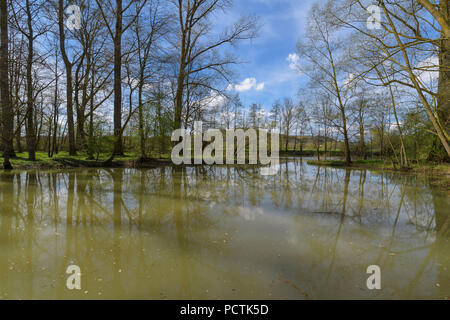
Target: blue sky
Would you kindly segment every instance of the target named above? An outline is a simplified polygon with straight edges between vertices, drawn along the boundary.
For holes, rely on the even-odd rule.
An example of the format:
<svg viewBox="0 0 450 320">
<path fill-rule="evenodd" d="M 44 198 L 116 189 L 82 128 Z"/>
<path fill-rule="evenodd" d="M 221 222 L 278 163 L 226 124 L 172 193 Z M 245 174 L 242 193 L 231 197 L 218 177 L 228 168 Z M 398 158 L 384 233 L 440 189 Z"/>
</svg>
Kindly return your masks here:
<svg viewBox="0 0 450 320">
<path fill-rule="evenodd" d="M 262 26 L 258 38 L 240 45 L 235 52 L 248 63 L 239 65 L 237 78 L 233 88 L 239 90 L 242 102 L 246 107 L 254 102 L 261 103 L 266 110 L 270 110 L 273 101 L 278 98 L 291 97 L 296 99 L 299 86 L 307 80 L 290 67 L 289 55 L 296 52 L 296 44 L 303 34 L 308 13 L 311 6 L 316 0 L 235 0 L 233 8 L 228 14 L 230 19 L 227 21 L 232 21 L 241 15 L 257 15 Z"/>
</svg>

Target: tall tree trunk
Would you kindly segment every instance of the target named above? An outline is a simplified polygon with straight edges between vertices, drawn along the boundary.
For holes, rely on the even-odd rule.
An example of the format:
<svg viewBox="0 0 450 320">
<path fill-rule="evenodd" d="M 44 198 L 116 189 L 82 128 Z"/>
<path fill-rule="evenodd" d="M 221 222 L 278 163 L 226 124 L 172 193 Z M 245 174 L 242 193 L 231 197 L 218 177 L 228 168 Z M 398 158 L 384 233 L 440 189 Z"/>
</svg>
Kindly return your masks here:
<svg viewBox="0 0 450 320">
<path fill-rule="evenodd" d="M 4 169 L 8 170 L 13 169 L 9 159 L 14 154 L 13 143 L 13 138 L 14 134 L 13 130 L 14 114 L 12 105 L 10 102 L 8 68 L 9 68 L 8 61 L 8 17 L 7 0 L 0 0 L 0 35 L 1 33 L 0 46 L 0 95 L 2 111 L 2 136 L 4 161 L 3 164 Z"/>
<path fill-rule="evenodd" d="M 174 129 L 180 129 L 182 125 L 182 111 L 183 101 L 184 85 L 186 73 L 186 55 L 187 57 L 186 48 L 186 34 L 187 30 L 181 25 L 182 38 L 181 36 L 181 45 L 180 66 L 177 81 L 177 87 L 175 99 L 174 122 Z M 180 15 L 182 14 L 180 8 Z"/>
<path fill-rule="evenodd" d="M 90 65 L 90 57 L 87 53 L 83 53 L 83 55 L 79 62 L 75 72 L 75 108 L 77 116 L 77 124 L 76 141 L 76 145 L 78 150 L 86 150 L 86 136 L 84 128 L 85 124 L 85 111 L 87 103 L 87 82 L 89 81 Z M 84 75 L 83 85 L 81 86 L 80 72 L 83 66 L 86 57 L 86 71 Z M 81 103 L 80 102 L 80 90 L 82 90 L 82 94 Z M 89 50 L 88 48 L 83 50 Z"/>
<path fill-rule="evenodd" d="M 439 55 L 439 63 L 440 67 L 439 76 L 438 99 L 438 113 L 442 126 L 447 129 L 447 133 L 450 129 L 450 40 L 442 31 L 442 38 Z M 430 152 L 427 160 L 438 161 L 445 161 L 450 162 L 450 158 L 443 146 L 440 142 L 438 137 L 436 137 L 433 143 L 433 147 Z M 440 1 L 440 11 L 448 23 L 450 19 L 450 7 L 447 1 Z"/>
<path fill-rule="evenodd" d="M 19 107 L 16 112 L 16 126 L 15 131 L 16 135 L 15 139 L 16 141 L 17 151 L 18 153 L 22 153 L 23 152 L 21 140 L 22 124 L 20 118 L 20 114 Z"/>
<path fill-rule="evenodd" d="M 114 150 L 114 155 L 123 155 L 122 130 L 122 78 L 121 74 L 122 62 L 122 52 L 121 48 L 122 40 L 122 14 L 123 16 L 122 0 L 116 0 L 116 24 L 115 28 L 114 49 L 114 135 L 115 139 Z"/>
<path fill-rule="evenodd" d="M 84 53 L 82 57 L 82 58 L 78 63 L 77 67 L 75 69 L 74 90 L 74 104 L 76 116 L 76 126 L 75 141 L 76 149 L 79 150 L 81 149 L 81 129 L 82 123 L 81 125 L 82 119 L 79 117 L 81 116 L 80 107 L 79 97 L 80 87 L 80 79 L 79 81 L 80 74 L 80 70 L 82 66 L 84 58 Z"/>
<path fill-rule="evenodd" d="M 52 158 L 57 148 L 57 142 L 58 122 L 59 114 L 58 107 L 58 94 L 59 86 L 58 63 L 56 59 L 55 70 L 55 85 L 54 100 L 53 121 L 53 137 L 51 142 L 51 146 L 49 156 Z M 56 58 L 57 56 L 57 49 L 56 51 Z"/>
<path fill-rule="evenodd" d="M 389 86 L 391 99 L 393 107 L 393 111 L 396 122 L 397 127 L 399 132 L 399 136 L 401 144 L 401 166 L 408 167 L 409 167 L 409 162 L 407 156 L 406 149 L 404 141 L 402 129 L 398 118 L 396 107 L 396 103 L 391 84 Z"/>
<path fill-rule="evenodd" d="M 45 146 L 44 150 L 47 150 L 47 154 L 50 159 L 51 155 L 51 148 L 53 125 L 53 114 L 52 114 L 48 121 L 48 127 L 47 138 L 45 142 Z"/>
<path fill-rule="evenodd" d="M 85 114 L 86 108 L 90 100 L 88 96 L 89 79 L 89 75 L 91 72 L 92 65 L 91 54 L 90 52 L 91 48 L 89 47 L 86 54 L 86 69 L 82 89 L 82 96 L 80 110 L 80 116 L 78 120 L 78 129 L 80 132 L 80 139 L 81 145 L 84 150 L 88 150 L 85 128 L 86 117 Z M 94 88 L 95 83 L 94 82 L 93 72 L 92 77 L 91 93 L 93 94 Z"/>
<path fill-rule="evenodd" d="M 180 69 L 177 81 L 177 87 L 175 101 L 174 123 L 174 129 L 180 129 L 182 125 L 182 109 L 183 101 L 184 83 L 185 73 L 183 63 L 182 61 L 181 64 Z"/>
<path fill-rule="evenodd" d="M 295 132 L 294 147 L 294 153 L 297 149 L 297 142 L 298 132 L 298 128 L 296 128 Z"/>
<path fill-rule="evenodd" d="M 139 128 L 140 144 L 140 148 L 141 158 L 142 160 L 146 158 L 145 141 L 144 125 L 143 102 L 142 96 L 143 94 L 143 70 L 141 70 L 141 77 L 139 86 L 138 90 L 138 106 Z"/>
<path fill-rule="evenodd" d="M 439 56 L 440 63 L 439 86 L 439 95 L 438 99 L 440 118 L 444 127 L 448 129 L 450 126 L 450 39 L 442 32 L 443 41 L 442 39 L 441 50 Z M 450 24 L 450 6 L 448 1 L 443 0 L 440 4 L 440 11 L 444 16 L 448 24 Z"/>
<path fill-rule="evenodd" d="M 345 113 L 343 109 L 341 109 L 342 119 L 343 123 L 344 143 L 345 163 L 348 165 L 352 163 L 350 151 L 350 147 L 348 135 L 346 119 Z"/>
<path fill-rule="evenodd" d="M 93 94 L 94 90 L 95 79 L 94 77 L 95 73 L 95 69 L 93 66 L 92 71 L 91 91 L 90 102 L 89 123 L 88 141 L 89 141 L 87 148 L 88 156 L 88 160 L 94 160 L 94 118 L 93 120 L 94 115 L 94 111 L 95 95 Z"/>
<path fill-rule="evenodd" d="M 64 17 L 64 7 L 63 0 L 59 0 L 58 16 L 60 48 L 66 70 L 66 89 L 67 121 L 68 127 L 69 149 L 69 154 L 72 156 L 76 155 L 75 135 L 74 124 L 73 101 L 73 79 L 72 72 L 73 64 L 69 60 L 66 50 L 65 46 Z"/>
<path fill-rule="evenodd" d="M 86 120 L 85 118 L 84 111 L 80 110 L 81 111 L 77 112 L 77 130 L 78 144 L 79 148 L 84 149 L 85 149 L 86 145 L 86 136 L 84 128 L 84 124 Z"/>
<path fill-rule="evenodd" d="M 26 139 L 28 155 L 28 159 L 32 161 L 36 161 L 35 151 L 36 153 L 36 137 L 35 133 L 34 110 L 34 102 L 32 70 L 33 66 L 34 44 L 34 36 L 32 22 L 32 15 L 29 0 L 26 0 L 26 9 L 28 28 L 28 52 L 26 68 L 27 98 L 27 111 L 26 115 L 27 119 L 26 132 Z"/>
<path fill-rule="evenodd" d="M 348 133 L 347 124 L 347 120 L 345 112 L 345 108 L 341 95 L 341 90 L 339 86 L 337 78 L 336 69 L 334 62 L 333 56 L 330 49 L 328 47 L 328 51 L 331 63 L 332 68 L 333 80 L 337 96 L 342 120 L 344 140 L 344 144 L 345 162 L 346 165 L 350 165 L 352 163 L 350 151 L 350 147 Z"/>
<path fill-rule="evenodd" d="M 359 135 L 360 133 L 359 145 L 360 153 L 364 160 L 368 159 L 367 158 L 366 152 L 365 137 L 364 120 L 363 113 L 361 108 L 360 106 L 358 117 L 359 115 Z"/>
<path fill-rule="evenodd" d="M 286 138 L 285 145 L 285 149 L 286 153 L 288 151 L 289 139 L 289 134 L 290 134 L 289 130 L 286 130 Z"/>
</svg>

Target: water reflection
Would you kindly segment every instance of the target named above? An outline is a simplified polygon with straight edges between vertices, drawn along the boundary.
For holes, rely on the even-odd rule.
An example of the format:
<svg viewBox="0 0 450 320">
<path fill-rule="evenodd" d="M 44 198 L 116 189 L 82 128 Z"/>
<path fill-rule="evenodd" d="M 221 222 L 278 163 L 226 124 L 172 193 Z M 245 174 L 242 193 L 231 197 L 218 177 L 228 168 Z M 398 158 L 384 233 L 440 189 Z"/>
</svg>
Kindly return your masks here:
<svg viewBox="0 0 450 320">
<path fill-rule="evenodd" d="M 283 162 L 278 176 L 261 177 L 257 168 L 246 169 L 222 167 L 161 168 L 148 170 L 116 169 L 0 173 L 0 297 L 15 299 L 57 298 L 72 299 L 120 298 L 125 299 L 221 299 L 390 298 L 447 298 L 450 294 L 450 233 L 449 196 L 430 185 L 426 179 L 415 176 L 309 166 L 301 159 Z M 381 265 L 383 291 L 371 291 L 366 288 L 366 268 L 372 264 Z M 82 272 L 82 291 L 67 291 L 65 269 L 72 264 L 80 265 Z"/>
</svg>

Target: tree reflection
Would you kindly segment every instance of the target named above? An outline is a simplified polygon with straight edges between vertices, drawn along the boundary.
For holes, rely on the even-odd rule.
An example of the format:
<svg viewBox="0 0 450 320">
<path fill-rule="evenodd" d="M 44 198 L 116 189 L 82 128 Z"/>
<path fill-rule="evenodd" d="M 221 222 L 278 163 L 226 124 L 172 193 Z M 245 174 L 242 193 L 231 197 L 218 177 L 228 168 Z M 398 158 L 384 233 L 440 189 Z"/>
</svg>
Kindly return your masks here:
<svg viewBox="0 0 450 320">
<path fill-rule="evenodd" d="M 18 298 L 166 298 L 251 297 L 261 295 L 269 282 L 285 297 L 297 297 L 284 283 L 273 282 L 279 273 L 318 299 L 336 294 L 336 288 L 348 290 L 348 297 L 366 297 L 370 294 L 361 290 L 352 292 L 356 275 L 371 264 L 379 263 L 386 274 L 390 274 L 395 297 L 417 297 L 428 292 L 432 297 L 449 295 L 449 199 L 437 189 L 409 176 L 358 170 L 316 167 L 294 160 L 282 164 L 278 176 L 261 177 L 256 167 L 175 167 L 140 170 L 128 169 L 98 169 L 43 172 L 33 171 L 0 175 L 0 296 Z M 80 265 L 83 275 L 81 292 L 68 292 L 65 271 L 69 264 Z M 408 287 L 398 285 L 395 277 L 407 281 Z"/>
</svg>

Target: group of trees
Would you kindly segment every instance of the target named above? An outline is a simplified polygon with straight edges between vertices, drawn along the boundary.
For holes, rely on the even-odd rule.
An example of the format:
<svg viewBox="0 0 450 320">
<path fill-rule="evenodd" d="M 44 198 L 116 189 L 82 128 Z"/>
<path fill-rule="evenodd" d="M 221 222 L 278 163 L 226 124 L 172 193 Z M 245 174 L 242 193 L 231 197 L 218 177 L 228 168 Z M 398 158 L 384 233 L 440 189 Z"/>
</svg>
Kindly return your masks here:
<svg viewBox="0 0 450 320">
<path fill-rule="evenodd" d="M 366 136 L 376 137 L 380 144 L 380 153 L 390 153 L 401 166 L 409 166 L 409 157 L 419 158 L 418 152 L 426 153 L 429 161 L 445 161 L 450 159 L 449 135 L 450 117 L 450 82 L 449 35 L 450 26 L 448 1 L 408 0 L 385 1 L 339 0 L 329 0 L 313 6 L 309 16 L 305 37 L 298 43 L 299 71 L 309 78 L 308 90 L 303 90 L 303 97 L 308 102 L 308 116 L 321 126 L 326 135 L 328 129 L 338 133 L 344 143 L 345 161 L 351 163 L 352 145 L 356 145 L 356 150 L 366 157 Z"/>
<path fill-rule="evenodd" d="M 402 167 L 409 167 L 411 160 L 450 161 L 449 135 L 450 119 L 450 101 L 449 8 L 448 1 L 408 0 L 385 1 L 341 0 L 324 0 L 313 5 L 309 14 L 304 35 L 297 45 L 297 66 L 299 74 L 309 80 L 306 86 L 301 87 L 297 103 L 287 97 L 283 102 L 275 101 L 268 117 L 270 130 L 277 128 L 284 138 L 285 150 L 296 148 L 298 140 L 301 151 L 303 146 L 305 133 L 309 135 L 308 140 L 320 156 L 321 152 L 327 153 L 332 145 L 342 150 L 347 164 L 352 163 L 352 154 L 365 158 L 370 154 L 389 158 Z"/>
<path fill-rule="evenodd" d="M 21 151 L 25 140 L 29 160 L 36 160 L 36 150 L 46 150 L 50 157 L 64 148 L 71 156 L 83 151 L 92 159 L 100 152 L 111 152 L 110 160 L 124 152 L 123 141 L 126 135 L 136 137 L 138 154 L 144 159 L 149 149 L 149 138 L 170 135 L 171 130 L 188 126 L 210 109 L 206 100 L 227 95 L 226 89 L 233 75 L 233 66 L 241 61 L 227 49 L 241 41 L 255 37 L 258 27 L 254 17 L 242 17 L 219 30 L 212 22 L 232 6 L 232 0 L 138 0 L 80 0 L 76 1 L 54 0 L 2 0 L 0 8 L 1 47 L 0 66 L 2 148 L 5 168 L 11 168 L 9 159 Z"/>
<path fill-rule="evenodd" d="M 449 135 L 450 117 L 449 81 L 450 69 L 448 30 L 450 23 L 448 1 L 417 1 L 403 0 L 375 2 L 380 14 L 380 21 L 369 19 L 373 13 L 366 10 L 374 3 L 371 1 L 347 0 L 326 0 L 314 4 L 309 14 L 304 35 L 297 45 L 298 73 L 308 80 L 307 86 L 300 88 L 297 103 L 288 98 L 274 102 L 270 113 L 264 113 L 258 105 L 251 105 L 247 127 L 257 126 L 280 131 L 285 150 L 302 149 L 306 141 L 319 155 L 337 147 L 343 152 L 346 164 L 352 163 L 352 155 L 365 158 L 370 154 L 390 159 L 402 167 L 409 167 L 412 160 L 450 161 Z M 378 27 L 372 27 L 369 22 L 379 22 Z"/>
<path fill-rule="evenodd" d="M 274 102 L 270 111 L 255 103 L 244 108 L 238 95 L 227 89 L 232 82 L 234 66 L 241 61 L 228 49 L 243 40 L 253 39 L 257 34 L 258 24 L 254 17 L 242 17 L 221 30 L 212 22 L 232 5 L 231 0 L 107 0 L 66 1 L 62 0 L 0 0 L 0 84 L 2 148 L 5 168 L 10 168 L 9 159 L 22 150 L 25 142 L 29 160 L 36 160 L 35 150 L 46 150 L 50 157 L 64 148 L 72 155 L 82 152 L 94 160 L 101 153 L 110 152 L 110 160 L 124 153 L 124 142 L 144 159 L 154 147 L 165 153 L 170 146 L 168 137 L 173 129 L 193 127 L 194 121 L 204 121 L 207 126 L 224 128 L 263 128 L 280 131 L 285 149 L 303 147 L 306 135 L 318 151 L 324 145 L 326 154 L 330 142 L 342 149 L 347 163 L 351 163 L 353 153 L 365 157 L 375 149 L 382 157 L 387 156 L 406 167 L 414 160 L 448 161 L 450 157 L 449 136 L 450 114 L 450 29 L 448 1 L 412 0 L 379 1 L 359 0 L 325 0 L 313 5 L 308 18 L 306 32 L 297 45 L 298 72 L 309 80 L 296 99 L 286 98 Z M 380 22 L 372 18 L 379 10 Z M 375 12 L 366 12 L 373 3 Z"/>
</svg>

